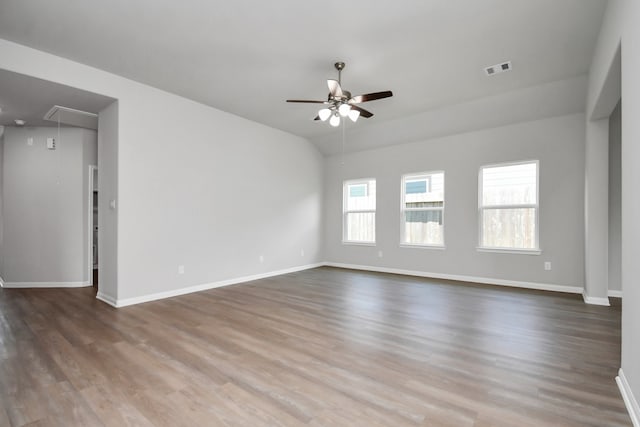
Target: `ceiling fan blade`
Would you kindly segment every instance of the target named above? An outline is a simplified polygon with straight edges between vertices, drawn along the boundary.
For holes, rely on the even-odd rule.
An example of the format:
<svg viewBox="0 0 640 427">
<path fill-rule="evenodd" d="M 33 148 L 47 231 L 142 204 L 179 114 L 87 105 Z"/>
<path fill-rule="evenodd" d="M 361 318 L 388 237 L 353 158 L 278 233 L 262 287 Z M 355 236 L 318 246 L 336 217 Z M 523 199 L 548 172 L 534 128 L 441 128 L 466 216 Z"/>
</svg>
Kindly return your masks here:
<svg viewBox="0 0 640 427">
<path fill-rule="evenodd" d="M 286 100 L 286 102 L 297 103 L 314 103 L 323 104 L 327 102 L 325 101 L 307 100 Z"/>
<path fill-rule="evenodd" d="M 355 105 L 351 105 L 351 109 L 352 109 L 356 110 L 360 112 L 360 116 L 365 118 L 369 118 L 373 116 L 373 113 L 370 112 L 362 108 Z"/>
<path fill-rule="evenodd" d="M 359 95 L 353 97 L 349 100 L 349 104 L 366 102 L 389 97 L 393 96 L 393 93 L 390 91 L 383 91 L 379 92 L 371 93 L 367 94 Z"/>
<path fill-rule="evenodd" d="M 329 79 L 327 82 L 330 93 L 333 97 L 341 97 L 343 96 L 343 92 L 338 81 L 337 80 Z"/>
</svg>

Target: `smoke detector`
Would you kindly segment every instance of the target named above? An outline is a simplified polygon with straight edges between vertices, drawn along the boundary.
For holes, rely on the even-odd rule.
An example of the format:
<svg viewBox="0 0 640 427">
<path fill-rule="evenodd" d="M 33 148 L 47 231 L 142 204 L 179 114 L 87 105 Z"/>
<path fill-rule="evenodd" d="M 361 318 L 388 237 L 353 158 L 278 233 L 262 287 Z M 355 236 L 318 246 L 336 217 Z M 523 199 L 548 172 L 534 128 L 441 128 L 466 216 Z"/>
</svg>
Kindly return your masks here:
<svg viewBox="0 0 640 427">
<path fill-rule="evenodd" d="M 15 119 L 14 121 L 17 127 L 18 126 L 24 126 L 26 123 L 26 121 L 21 119 Z"/>
<path fill-rule="evenodd" d="M 485 68 L 484 70 L 487 76 L 491 76 L 512 70 L 512 66 L 511 61 L 508 61 L 501 63 L 490 66 Z"/>
</svg>

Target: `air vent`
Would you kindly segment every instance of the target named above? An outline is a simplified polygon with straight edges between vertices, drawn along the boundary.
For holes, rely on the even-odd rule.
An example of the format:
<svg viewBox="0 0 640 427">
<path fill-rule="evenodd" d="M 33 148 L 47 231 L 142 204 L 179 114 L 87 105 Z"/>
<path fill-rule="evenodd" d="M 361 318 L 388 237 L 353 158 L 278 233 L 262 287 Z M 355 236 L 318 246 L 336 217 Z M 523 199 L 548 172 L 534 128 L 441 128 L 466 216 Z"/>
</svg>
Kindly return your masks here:
<svg viewBox="0 0 640 427">
<path fill-rule="evenodd" d="M 50 121 L 57 122 L 62 124 L 85 128 L 97 130 L 98 124 L 98 116 L 97 114 L 70 108 L 61 106 L 55 105 L 45 114 L 44 119 Z"/>
<path fill-rule="evenodd" d="M 484 69 L 487 76 L 490 76 L 512 70 L 512 66 L 511 61 L 507 61 L 505 62 L 487 67 Z"/>
</svg>

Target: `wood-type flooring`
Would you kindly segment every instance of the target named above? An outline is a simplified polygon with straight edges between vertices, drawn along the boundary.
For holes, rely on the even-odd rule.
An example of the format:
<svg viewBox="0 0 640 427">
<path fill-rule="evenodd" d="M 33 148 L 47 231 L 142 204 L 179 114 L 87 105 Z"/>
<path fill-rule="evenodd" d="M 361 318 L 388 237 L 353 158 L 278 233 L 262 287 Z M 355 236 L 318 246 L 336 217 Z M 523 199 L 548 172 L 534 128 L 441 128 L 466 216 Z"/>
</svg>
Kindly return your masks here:
<svg viewBox="0 0 640 427">
<path fill-rule="evenodd" d="M 517 427 L 564 426 L 632 426 L 614 379 L 620 363 L 620 300 L 610 307 L 584 305 L 581 296 L 321 267 L 300 272 L 118 309 L 95 300 L 95 289 L 0 289 L 0 426 L 385 426 Z"/>
</svg>

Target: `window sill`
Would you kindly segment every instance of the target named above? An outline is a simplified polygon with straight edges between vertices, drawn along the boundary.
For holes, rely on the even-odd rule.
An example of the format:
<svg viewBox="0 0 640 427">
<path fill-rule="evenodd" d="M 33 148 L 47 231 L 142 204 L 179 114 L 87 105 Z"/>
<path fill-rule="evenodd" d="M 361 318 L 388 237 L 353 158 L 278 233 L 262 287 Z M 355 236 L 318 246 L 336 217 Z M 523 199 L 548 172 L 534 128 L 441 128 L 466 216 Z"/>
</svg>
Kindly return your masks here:
<svg viewBox="0 0 640 427">
<path fill-rule="evenodd" d="M 373 242 L 367 242 L 347 241 L 342 241 L 343 246 L 344 245 L 363 246 L 371 246 L 375 247 L 377 243 Z"/>
<path fill-rule="evenodd" d="M 436 245 L 416 244 L 400 243 L 399 247 L 403 248 L 418 249 L 425 249 L 442 250 L 446 250 L 446 246 L 442 245 Z"/>
<path fill-rule="evenodd" d="M 543 250 L 537 249 L 525 249 L 503 248 L 479 247 L 477 247 L 477 251 L 481 252 L 500 253 L 518 254 L 527 255 L 541 255 Z"/>
</svg>

